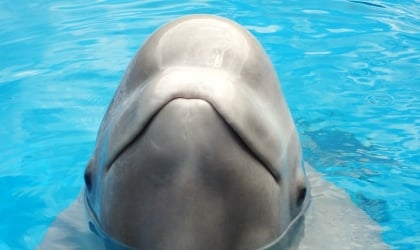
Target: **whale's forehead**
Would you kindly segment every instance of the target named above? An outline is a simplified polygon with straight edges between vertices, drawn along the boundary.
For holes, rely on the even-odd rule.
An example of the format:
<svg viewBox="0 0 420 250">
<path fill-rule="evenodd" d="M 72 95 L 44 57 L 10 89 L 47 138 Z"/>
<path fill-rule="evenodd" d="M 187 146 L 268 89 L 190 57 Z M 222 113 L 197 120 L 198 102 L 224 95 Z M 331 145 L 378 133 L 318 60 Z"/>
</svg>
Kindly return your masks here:
<svg viewBox="0 0 420 250">
<path fill-rule="evenodd" d="M 266 78 L 269 77 L 276 78 L 270 61 L 261 45 L 250 32 L 233 21 L 220 17 L 208 15 L 193 15 L 177 19 L 161 27 L 151 36 L 147 40 L 144 45 L 132 61 L 128 70 L 125 75 L 122 85 L 127 85 L 127 91 L 137 87 L 131 84 L 143 82 L 168 68 L 183 66 L 187 66 L 220 69 L 233 75 L 240 76 L 252 82 L 260 82 L 262 77 Z"/>
<path fill-rule="evenodd" d="M 203 16 L 200 18 L 188 19 L 169 24 L 168 26 L 163 28 L 161 33 L 156 34 L 158 41 L 155 51 L 160 68 L 183 65 L 213 68 L 222 68 L 227 71 L 234 73 L 239 73 L 250 56 L 250 48 L 252 44 L 252 37 L 242 28 L 232 22 L 222 19 L 213 17 Z"/>
</svg>

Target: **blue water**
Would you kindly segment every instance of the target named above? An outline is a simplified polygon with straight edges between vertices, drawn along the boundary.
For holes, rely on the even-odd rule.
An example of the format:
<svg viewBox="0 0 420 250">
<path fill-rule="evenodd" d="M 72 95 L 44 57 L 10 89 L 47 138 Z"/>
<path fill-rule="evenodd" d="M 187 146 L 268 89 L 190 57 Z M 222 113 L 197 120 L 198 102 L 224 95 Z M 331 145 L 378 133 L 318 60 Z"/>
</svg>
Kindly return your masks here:
<svg viewBox="0 0 420 250">
<path fill-rule="evenodd" d="M 154 29 L 174 18 L 191 13 L 211 13 L 234 19 L 250 30 L 262 43 L 274 64 L 282 83 L 282 87 L 302 139 L 305 159 L 332 182 L 347 191 L 355 203 L 383 227 L 383 240 L 396 249 L 420 249 L 420 1 L 337 1 L 235 1 L 193 0 L 180 3 L 173 1 L 52 1 L 22 1 L 2 0 L 0 6 L 0 249 L 33 249 L 40 241 L 46 230 L 57 214 L 74 200 L 83 186 L 83 171 L 93 149 L 99 123 L 127 65 L 137 49 Z"/>
</svg>

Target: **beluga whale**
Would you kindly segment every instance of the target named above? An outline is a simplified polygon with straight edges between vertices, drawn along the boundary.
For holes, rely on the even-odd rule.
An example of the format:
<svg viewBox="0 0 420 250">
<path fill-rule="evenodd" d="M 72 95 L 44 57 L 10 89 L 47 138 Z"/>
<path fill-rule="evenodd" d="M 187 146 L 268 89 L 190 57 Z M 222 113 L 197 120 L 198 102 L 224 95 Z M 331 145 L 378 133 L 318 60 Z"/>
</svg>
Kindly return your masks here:
<svg viewBox="0 0 420 250">
<path fill-rule="evenodd" d="M 191 15 L 176 19 L 161 27 L 150 36 L 131 61 L 100 125 L 95 148 L 85 170 L 85 188 L 75 203 L 60 215 L 47 234 L 39 249 L 54 249 L 65 243 L 75 249 L 227 249 L 285 249 L 293 245 L 297 246 L 305 227 L 305 214 L 312 198 L 303 160 L 299 137 L 273 65 L 262 46 L 252 34 L 240 25 L 225 18 L 209 15 Z M 309 245 L 318 237 L 309 234 Z"/>
<path fill-rule="evenodd" d="M 290 113 L 281 91 L 276 72 L 260 43 L 246 30 L 239 25 L 227 19 L 208 15 L 192 15 L 175 20 L 160 28 L 148 39 L 129 65 L 103 120 L 98 134 L 96 148 L 85 172 L 86 200 L 97 227 L 104 233 L 124 245 L 139 249 L 254 249 L 265 246 L 280 237 L 304 208 L 309 196 L 303 166 L 298 136 Z"/>
</svg>

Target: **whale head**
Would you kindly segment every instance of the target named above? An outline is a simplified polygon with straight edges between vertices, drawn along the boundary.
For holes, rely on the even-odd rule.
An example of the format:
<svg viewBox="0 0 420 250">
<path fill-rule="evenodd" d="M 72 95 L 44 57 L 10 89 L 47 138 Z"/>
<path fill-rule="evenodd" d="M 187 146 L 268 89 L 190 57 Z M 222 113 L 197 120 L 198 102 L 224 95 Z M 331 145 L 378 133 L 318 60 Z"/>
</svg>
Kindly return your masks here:
<svg viewBox="0 0 420 250">
<path fill-rule="evenodd" d="M 87 203 L 96 224 L 107 236 L 124 245 L 140 249 L 253 249 L 265 246 L 279 238 L 302 213 L 309 198 L 299 139 L 293 120 L 280 88 L 279 82 L 271 62 L 259 42 L 245 29 L 236 23 L 224 18 L 207 15 L 193 15 L 174 20 L 153 33 L 133 58 L 124 75 L 100 126 L 96 146 L 85 172 L 86 194 Z"/>
</svg>

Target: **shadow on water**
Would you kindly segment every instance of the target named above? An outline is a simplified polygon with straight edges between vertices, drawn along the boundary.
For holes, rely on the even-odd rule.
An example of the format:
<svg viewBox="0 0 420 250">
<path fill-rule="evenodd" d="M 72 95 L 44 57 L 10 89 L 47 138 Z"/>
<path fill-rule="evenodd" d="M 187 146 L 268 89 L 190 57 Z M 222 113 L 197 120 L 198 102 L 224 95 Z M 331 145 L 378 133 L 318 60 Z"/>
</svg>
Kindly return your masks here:
<svg viewBox="0 0 420 250">
<path fill-rule="evenodd" d="M 387 201 L 376 196 L 378 192 L 372 191 L 378 188 L 382 180 L 384 169 L 392 169 L 392 167 L 399 164 L 399 162 L 391 158 L 384 156 L 381 152 L 387 150 L 378 145 L 369 145 L 369 138 L 364 142 L 360 141 L 353 133 L 345 131 L 335 130 L 320 129 L 313 131 L 305 131 L 302 137 L 303 148 L 306 160 L 311 163 L 319 172 L 327 173 L 327 179 L 334 182 L 339 186 L 345 186 L 353 201 L 362 209 L 374 220 L 379 223 L 390 221 L 389 208 Z M 365 190 L 372 190 L 370 193 Z"/>
<path fill-rule="evenodd" d="M 385 6 L 373 3 L 362 1 L 348 1 L 354 3 L 367 5 L 370 6 L 382 8 L 386 8 Z"/>
<path fill-rule="evenodd" d="M 387 222 L 390 220 L 390 216 L 388 212 L 386 211 L 389 209 L 386 201 L 382 199 L 375 199 L 367 197 L 365 194 L 361 193 L 356 193 L 358 194 L 352 195 L 353 202 L 354 200 L 359 206 L 361 208 L 374 220 L 379 223 L 382 223 Z"/>
</svg>

